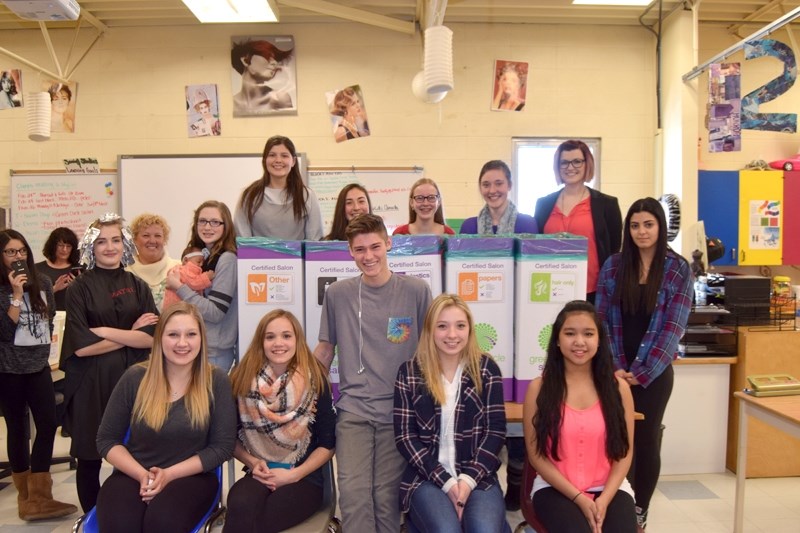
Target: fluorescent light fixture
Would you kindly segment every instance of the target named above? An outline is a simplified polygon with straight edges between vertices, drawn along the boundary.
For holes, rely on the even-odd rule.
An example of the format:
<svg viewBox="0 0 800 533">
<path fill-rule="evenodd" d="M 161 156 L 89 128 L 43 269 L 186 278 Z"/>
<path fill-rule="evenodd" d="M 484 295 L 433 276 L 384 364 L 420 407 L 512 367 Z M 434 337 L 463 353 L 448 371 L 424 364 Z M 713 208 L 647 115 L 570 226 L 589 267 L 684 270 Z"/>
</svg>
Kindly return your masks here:
<svg viewBox="0 0 800 533">
<path fill-rule="evenodd" d="M 278 22 L 278 9 L 274 0 L 182 0 L 201 23 L 237 23 L 260 22 Z"/>
<path fill-rule="evenodd" d="M 573 5 L 595 5 L 600 6 L 604 5 L 611 6 L 647 6 L 654 0 L 573 0 Z"/>
</svg>

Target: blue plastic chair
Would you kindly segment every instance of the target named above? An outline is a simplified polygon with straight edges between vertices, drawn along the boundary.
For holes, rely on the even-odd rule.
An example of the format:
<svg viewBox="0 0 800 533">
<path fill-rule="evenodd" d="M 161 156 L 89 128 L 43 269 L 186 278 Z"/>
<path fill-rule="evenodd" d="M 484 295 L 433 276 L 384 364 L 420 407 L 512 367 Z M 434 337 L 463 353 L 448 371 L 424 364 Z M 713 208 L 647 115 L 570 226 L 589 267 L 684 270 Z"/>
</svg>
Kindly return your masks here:
<svg viewBox="0 0 800 533">
<path fill-rule="evenodd" d="M 198 533 L 202 531 L 205 533 L 209 533 L 217 519 L 225 512 L 225 508 L 222 504 L 221 498 L 222 484 L 222 465 L 218 465 L 215 470 L 218 481 L 218 488 L 216 496 L 210 508 L 192 531 L 192 533 Z M 96 506 L 87 513 L 77 519 L 72 529 L 72 533 L 78 533 L 82 529 L 83 533 L 99 533 L 99 527 L 97 521 Z"/>
</svg>

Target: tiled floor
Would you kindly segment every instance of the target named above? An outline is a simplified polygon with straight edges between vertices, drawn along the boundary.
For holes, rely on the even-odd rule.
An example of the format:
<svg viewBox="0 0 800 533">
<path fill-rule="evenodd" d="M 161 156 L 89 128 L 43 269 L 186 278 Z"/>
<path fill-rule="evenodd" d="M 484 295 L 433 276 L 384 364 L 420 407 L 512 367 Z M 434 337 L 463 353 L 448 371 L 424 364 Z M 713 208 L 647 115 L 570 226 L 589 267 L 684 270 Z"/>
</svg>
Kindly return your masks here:
<svg viewBox="0 0 800 533">
<path fill-rule="evenodd" d="M 733 525 L 735 477 L 729 473 L 685 476 L 666 476 L 662 478 L 651 505 L 648 533 L 731 533 Z M 749 479 L 746 486 L 745 533 L 800 533 L 800 478 Z M 26 524 L 17 517 L 15 489 L 10 485 L 0 490 L 0 533 L 69 533 L 76 516 L 67 519 Z M 77 504 L 74 472 L 68 470 L 68 465 L 55 465 L 52 470 L 54 481 L 54 495 L 57 499 Z M 65 455 L 68 449 L 68 441 L 57 437 L 55 455 Z M 0 422 L 0 458 L 5 458 L 5 426 Z M 521 513 L 508 513 L 508 520 L 513 530 L 522 520 Z M 217 533 L 221 532 L 221 527 L 215 527 L 213 531 Z M 104 468 L 104 475 L 108 475 L 110 468 Z"/>
</svg>

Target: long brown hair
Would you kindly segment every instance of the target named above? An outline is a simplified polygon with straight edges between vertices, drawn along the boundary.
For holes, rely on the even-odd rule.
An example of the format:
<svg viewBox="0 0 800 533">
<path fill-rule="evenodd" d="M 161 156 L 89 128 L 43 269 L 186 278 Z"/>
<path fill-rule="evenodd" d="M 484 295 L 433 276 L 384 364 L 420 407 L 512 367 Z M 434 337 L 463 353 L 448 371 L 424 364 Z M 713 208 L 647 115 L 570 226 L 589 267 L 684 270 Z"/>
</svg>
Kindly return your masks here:
<svg viewBox="0 0 800 533">
<path fill-rule="evenodd" d="M 455 307 L 463 311 L 466 315 L 469 327 L 469 336 L 465 347 L 461 354 L 461 361 L 465 364 L 464 371 L 473 381 L 479 394 L 482 390 L 482 383 L 480 370 L 482 353 L 478 345 L 474 328 L 474 320 L 467 304 L 457 295 L 443 293 L 436 297 L 431 304 L 427 312 L 417 348 L 414 357 L 420 369 L 427 388 L 437 404 L 444 405 L 446 401 L 446 396 L 441 377 L 442 371 L 437 349 L 434 340 L 434 333 L 439 316 L 446 308 Z"/>
<path fill-rule="evenodd" d="M 264 351 L 264 339 L 267 328 L 271 322 L 279 318 L 286 318 L 290 323 L 296 339 L 295 354 L 287 367 L 287 371 L 298 374 L 304 378 L 318 396 L 328 387 L 327 369 L 314 356 L 307 343 L 303 329 L 296 317 L 291 312 L 281 309 L 275 309 L 266 314 L 259 322 L 249 346 L 240 364 L 235 367 L 231 373 L 231 383 L 234 396 L 239 397 L 244 397 L 250 392 L 253 380 L 268 361 L 267 357 Z"/>
<path fill-rule="evenodd" d="M 27 257 L 22 260 L 26 263 L 28 272 L 26 285 L 23 291 L 28 292 L 32 309 L 37 313 L 49 318 L 47 303 L 41 296 L 41 285 L 38 272 L 35 266 L 35 262 L 33 252 L 29 244 L 23 235 L 17 231 L 12 229 L 7 229 L 0 232 L 0 252 L 4 251 L 10 240 L 19 240 L 27 251 Z M 9 276 L 10 272 L 4 261 L 0 261 L 0 284 L 10 286 Z"/>
<path fill-rule="evenodd" d="M 147 369 L 137 392 L 132 413 L 132 422 L 142 422 L 156 431 L 161 429 L 167 417 L 171 404 L 169 383 L 165 372 L 166 360 L 163 354 L 162 338 L 170 320 L 176 315 L 188 315 L 197 322 L 201 340 L 200 350 L 192 365 L 192 375 L 184 398 L 184 402 L 193 428 L 204 428 L 208 426 L 210 415 L 210 406 L 213 401 L 212 370 L 207 354 L 206 328 L 202 317 L 194 305 L 181 301 L 170 306 L 161 316 L 154 333 L 153 346 L 149 361 L 139 364 Z"/>
<path fill-rule="evenodd" d="M 189 246 L 201 249 L 206 248 L 206 244 L 202 241 L 199 234 L 197 225 L 200 213 L 204 208 L 215 208 L 219 210 L 223 223 L 223 233 L 220 239 L 213 245 L 206 263 L 212 263 L 218 256 L 227 251 L 236 254 L 236 235 L 232 217 L 229 209 L 225 203 L 214 200 L 207 200 L 200 205 L 195 211 L 193 215 L 192 228 L 192 236 L 189 243 Z"/>
<path fill-rule="evenodd" d="M 368 192 L 365 187 L 357 183 L 352 183 L 345 186 L 339 193 L 334 211 L 334 215 L 330 233 L 323 238 L 323 240 L 333 240 L 342 241 L 346 240 L 345 231 L 348 224 L 345 211 L 348 193 L 353 189 L 357 189 L 363 192 L 366 198 L 368 205 L 370 214 L 372 214 L 371 200 Z"/>
<path fill-rule="evenodd" d="M 243 191 L 240 201 L 240 206 L 246 214 L 248 221 L 251 225 L 255 214 L 263 202 L 264 189 L 270 185 L 270 178 L 266 161 L 270 150 L 277 146 L 284 146 L 290 153 L 296 162 L 289 172 L 286 183 L 285 192 L 287 202 L 291 200 L 294 217 L 297 222 L 307 216 L 306 201 L 308 193 L 306 187 L 303 183 L 299 168 L 295 146 L 289 138 L 284 136 L 274 136 L 267 139 L 262 155 L 262 162 L 263 174 L 261 179 L 254 181 Z"/>
</svg>

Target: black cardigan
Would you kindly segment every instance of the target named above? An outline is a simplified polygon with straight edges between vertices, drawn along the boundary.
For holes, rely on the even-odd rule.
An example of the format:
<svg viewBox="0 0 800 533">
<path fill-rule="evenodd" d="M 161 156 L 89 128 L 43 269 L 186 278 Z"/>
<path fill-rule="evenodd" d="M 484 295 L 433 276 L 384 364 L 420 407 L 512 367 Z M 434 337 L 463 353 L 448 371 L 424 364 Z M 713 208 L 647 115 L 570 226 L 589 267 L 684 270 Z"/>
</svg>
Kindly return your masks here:
<svg viewBox="0 0 800 533">
<path fill-rule="evenodd" d="M 590 195 L 590 206 L 595 234 L 595 239 L 600 269 L 608 257 L 620 251 L 622 235 L 622 218 L 617 198 L 587 187 Z M 554 207 L 562 189 L 537 200 L 534 217 L 541 232 L 544 232 L 544 227 Z"/>
</svg>

